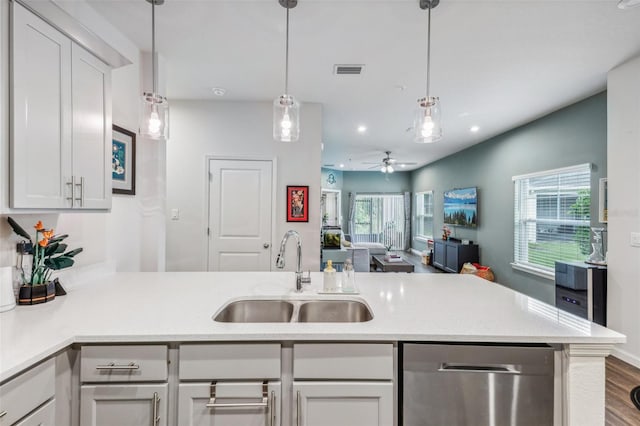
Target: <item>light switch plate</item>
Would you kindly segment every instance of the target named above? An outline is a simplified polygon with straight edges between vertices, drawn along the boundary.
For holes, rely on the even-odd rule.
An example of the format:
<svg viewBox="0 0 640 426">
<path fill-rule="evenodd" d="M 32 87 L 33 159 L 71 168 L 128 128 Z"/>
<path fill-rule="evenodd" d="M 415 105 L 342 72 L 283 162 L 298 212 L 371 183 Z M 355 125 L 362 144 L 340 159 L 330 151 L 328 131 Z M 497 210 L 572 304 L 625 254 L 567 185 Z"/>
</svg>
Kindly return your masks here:
<svg viewBox="0 0 640 426">
<path fill-rule="evenodd" d="M 630 232 L 630 245 L 633 247 L 640 247 L 640 233 L 636 232 L 632 232 L 631 234 Z"/>
<path fill-rule="evenodd" d="M 171 209 L 171 220 L 179 220 L 180 216 L 180 214 L 179 209 Z"/>
</svg>

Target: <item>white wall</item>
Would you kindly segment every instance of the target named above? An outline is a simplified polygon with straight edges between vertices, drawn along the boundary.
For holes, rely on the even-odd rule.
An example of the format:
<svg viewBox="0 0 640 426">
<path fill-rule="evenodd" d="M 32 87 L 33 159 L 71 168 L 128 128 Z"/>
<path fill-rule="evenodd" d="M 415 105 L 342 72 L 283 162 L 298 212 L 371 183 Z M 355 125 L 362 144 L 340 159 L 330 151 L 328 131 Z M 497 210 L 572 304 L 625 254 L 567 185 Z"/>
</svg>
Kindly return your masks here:
<svg viewBox="0 0 640 426">
<path fill-rule="evenodd" d="M 627 343 L 619 347 L 614 354 L 640 368 L 640 247 L 631 247 L 630 242 L 630 232 L 640 233 L 640 134 L 640 56 L 610 71 L 608 77 L 608 242 L 608 326 L 626 335 Z"/>
<path fill-rule="evenodd" d="M 137 196 L 113 195 L 111 212 L 96 213 L 26 214 L 8 210 L 8 167 L 9 163 L 7 114 L 8 94 L 4 88 L 8 87 L 7 72 L 9 67 L 7 50 L 8 44 L 8 1 L 2 0 L 0 7 L 0 40 L 2 48 L 2 65 L 0 72 L 2 83 L 0 109 L 0 133 L 2 137 L 0 143 L 0 194 L 2 198 L 0 221 L 0 266 L 7 266 L 15 263 L 15 237 L 6 223 L 6 216 L 11 216 L 28 229 L 38 220 L 42 220 L 47 227 L 54 227 L 57 232 L 69 234 L 68 242 L 71 247 L 84 247 L 84 252 L 76 258 L 77 262 L 73 269 L 94 269 L 98 267 L 120 271 L 164 270 L 164 195 L 165 157 L 164 144 L 137 138 Z M 83 0 L 57 0 L 57 4 L 127 58 L 132 64 L 112 71 L 113 123 L 137 133 L 138 121 L 138 103 L 142 90 L 141 77 L 144 67 L 139 49 L 96 12 Z M 162 229 L 158 242 L 144 237 L 150 227 L 156 227 L 159 215 Z"/>
<path fill-rule="evenodd" d="M 272 252 L 274 261 L 281 238 L 288 229 L 298 230 L 303 240 L 303 268 L 319 271 L 320 243 L 320 191 L 322 114 L 320 104 L 303 104 L 301 112 L 301 140 L 296 143 L 277 143 L 272 140 L 272 103 L 192 101 L 174 101 L 171 108 L 171 139 L 167 144 L 167 209 L 180 209 L 180 220 L 167 222 L 167 271 L 194 271 L 206 269 L 206 231 L 207 225 L 206 208 L 206 166 L 205 159 L 207 155 L 277 158 L 277 179 L 275 183 L 276 203 L 275 233 L 272 237 Z M 286 185 L 308 185 L 310 189 L 310 211 L 308 223 L 286 223 Z M 289 242 L 286 270 L 295 268 L 293 242 Z"/>
</svg>

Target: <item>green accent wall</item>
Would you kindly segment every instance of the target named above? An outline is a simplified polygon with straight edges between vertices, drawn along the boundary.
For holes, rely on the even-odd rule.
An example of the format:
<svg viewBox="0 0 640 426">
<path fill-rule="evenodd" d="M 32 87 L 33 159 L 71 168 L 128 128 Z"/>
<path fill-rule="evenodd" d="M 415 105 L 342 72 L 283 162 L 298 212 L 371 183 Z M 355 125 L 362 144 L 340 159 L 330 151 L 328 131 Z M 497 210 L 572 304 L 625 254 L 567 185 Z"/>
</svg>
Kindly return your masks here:
<svg viewBox="0 0 640 426">
<path fill-rule="evenodd" d="M 513 269 L 510 264 L 513 260 L 514 206 L 514 193 L 513 176 L 587 163 L 592 163 L 592 226 L 597 225 L 598 185 L 599 178 L 607 176 L 607 104 L 606 91 L 591 97 L 421 168 L 411 172 L 411 189 L 412 193 L 429 190 L 434 190 L 434 237 L 439 238 L 443 224 L 443 192 L 453 188 L 478 187 L 478 228 L 454 227 L 452 236 L 463 239 L 469 239 L 479 244 L 481 263 L 491 267 L 499 283 L 548 303 L 554 304 L 554 281 Z M 412 248 L 422 251 L 426 244 L 413 238 Z M 439 143 L 447 144 L 446 137 Z"/>
</svg>

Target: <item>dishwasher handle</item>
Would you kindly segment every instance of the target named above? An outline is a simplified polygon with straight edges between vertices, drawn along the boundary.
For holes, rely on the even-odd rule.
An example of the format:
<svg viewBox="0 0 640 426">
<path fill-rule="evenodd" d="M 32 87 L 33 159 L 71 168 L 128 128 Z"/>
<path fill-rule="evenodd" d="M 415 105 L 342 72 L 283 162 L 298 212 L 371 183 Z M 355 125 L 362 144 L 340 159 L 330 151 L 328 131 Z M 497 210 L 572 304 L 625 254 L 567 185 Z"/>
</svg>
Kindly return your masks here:
<svg viewBox="0 0 640 426">
<path fill-rule="evenodd" d="M 521 374 L 521 371 L 513 365 L 503 364 L 505 365 L 492 365 L 449 363 L 441 363 L 438 372 L 444 372 L 487 373 L 510 374 Z"/>
</svg>

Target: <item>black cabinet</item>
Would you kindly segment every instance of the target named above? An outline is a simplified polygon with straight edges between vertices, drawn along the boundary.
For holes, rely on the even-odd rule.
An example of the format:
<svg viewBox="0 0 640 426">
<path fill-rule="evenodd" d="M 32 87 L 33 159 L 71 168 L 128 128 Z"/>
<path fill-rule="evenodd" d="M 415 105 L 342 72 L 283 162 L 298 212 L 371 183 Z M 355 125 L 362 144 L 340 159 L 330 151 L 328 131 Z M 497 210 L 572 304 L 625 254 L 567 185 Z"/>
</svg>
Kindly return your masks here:
<svg viewBox="0 0 640 426">
<path fill-rule="evenodd" d="M 466 244 L 464 245 L 457 241 L 447 240 L 434 240 L 434 253 L 433 266 L 448 272 L 459 273 L 464 263 L 469 262 L 479 262 L 478 249 L 478 244 Z"/>
<path fill-rule="evenodd" d="M 607 266 L 592 265 L 581 262 L 555 262 L 556 307 L 604 326 L 606 326 L 607 284 Z"/>
</svg>

